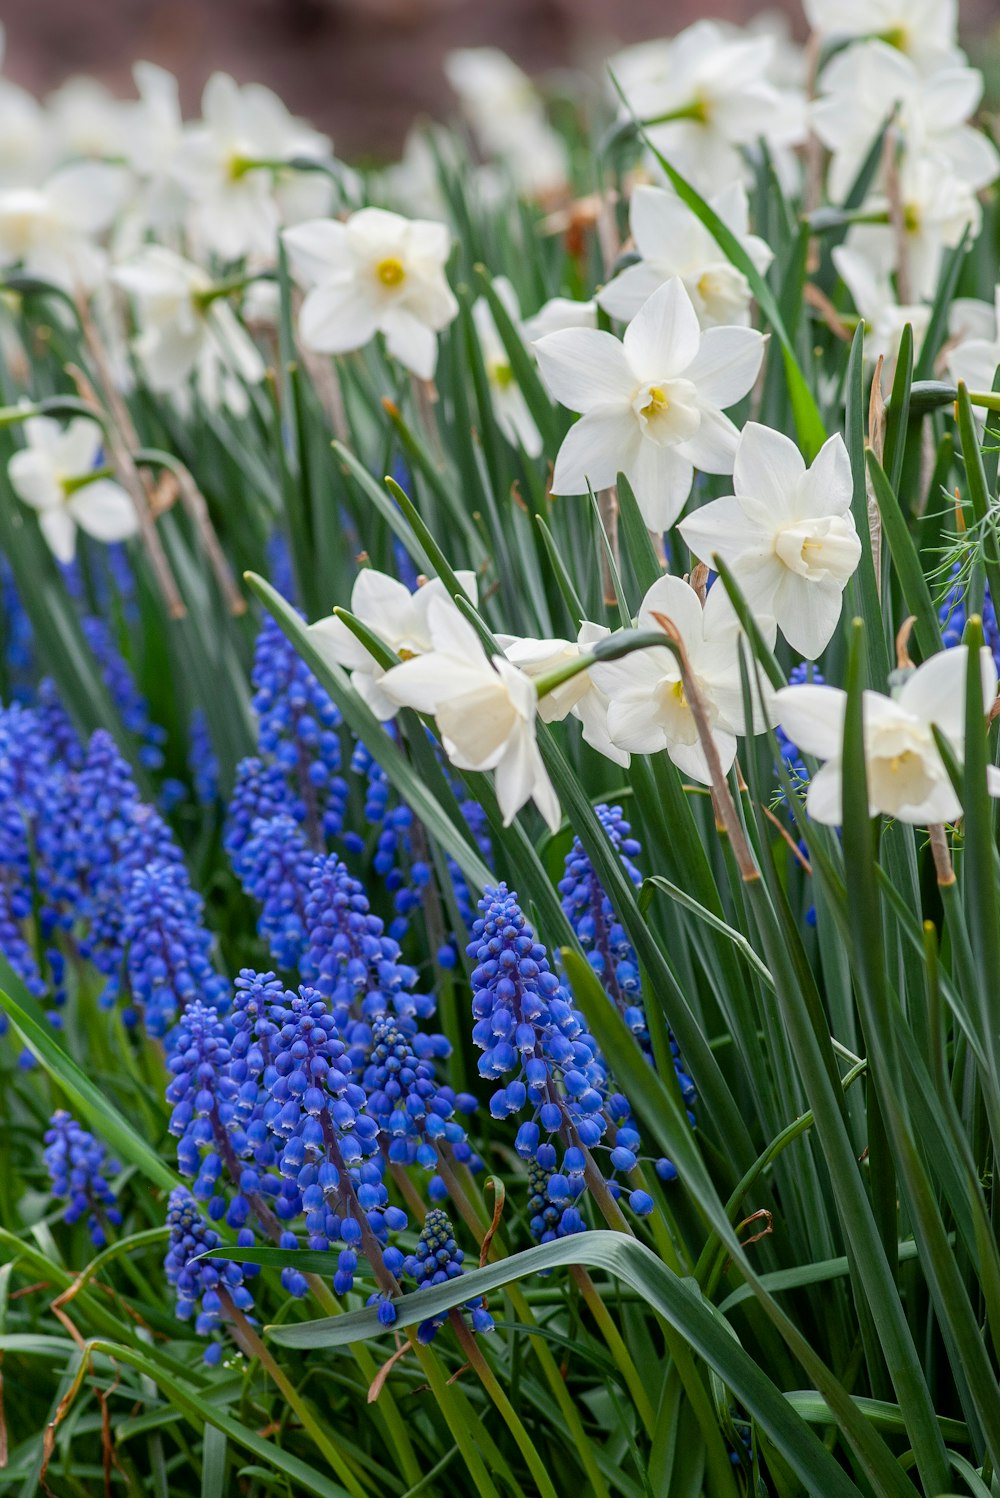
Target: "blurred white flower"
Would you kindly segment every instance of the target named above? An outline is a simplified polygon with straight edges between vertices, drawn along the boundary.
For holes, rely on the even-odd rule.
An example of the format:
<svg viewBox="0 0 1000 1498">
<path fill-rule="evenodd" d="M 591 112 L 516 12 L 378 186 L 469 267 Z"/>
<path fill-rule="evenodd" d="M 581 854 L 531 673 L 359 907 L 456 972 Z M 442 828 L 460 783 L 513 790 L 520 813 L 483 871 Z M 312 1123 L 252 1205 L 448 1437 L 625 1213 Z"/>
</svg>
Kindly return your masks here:
<svg viewBox="0 0 1000 1498">
<path fill-rule="evenodd" d="M 456 93 L 484 157 L 502 163 L 517 188 L 529 195 L 542 195 L 563 189 L 569 177 L 565 143 L 547 122 L 543 103 L 530 79 L 502 50 L 492 47 L 457 49 L 447 54 L 444 66 L 448 82 Z"/>
<path fill-rule="evenodd" d="M 94 78 L 86 76 L 71 77 L 45 100 L 45 109 L 52 151 L 57 162 L 80 158 L 115 160 L 123 157 L 127 135 L 128 106 L 113 95 L 107 87 Z"/>
<path fill-rule="evenodd" d="M 92 290 L 102 278 L 108 259 L 97 238 L 109 228 L 121 204 L 126 182 L 122 169 L 101 163 L 83 162 L 59 169 L 42 186 L 11 188 L 0 193 L 0 266 L 8 270 L 18 265 L 25 274 L 52 282 L 69 292 Z"/>
<path fill-rule="evenodd" d="M 635 189 L 630 204 L 630 230 L 641 260 L 619 273 L 598 294 L 597 301 L 609 315 L 628 322 L 661 284 L 675 276 L 682 280 L 703 328 L 724 325 L 748 325 L 752 294 L 746 276 L 731 263 L 716 241 L 690 208 L 672 191 L 642 184 Z M 709 200 L 710 205 L 738 239 L 759 271 L 765 271 L 774 256 L 764 240 L 749 233 L 749 211 L 745 188 L 737 181 Z"/>
<path fill-rule="evenodd" d="M 957 299 L 951 305 L 949 326 L 952 337 L 958 340 L 951 348 L 947 357 L 947 370 L 955 384 L 964 383 L 970 391 L 987 392 L 992 391 L 1000 359 L 1000 285 L 997 285 L 994 304 L 972 299 Z M 974 414 L 980 422 L 985 421 L 986 413 L 982 408 L 973 407 Z"/>
<path fill-rule="evenodd" d="M 426 654 L 433 648 L 428 613 L 435 598 L 446 608 L 455 608 L 441 581 L 435 578 L 425 582 L 412 593 L 397 579 L 371 568 L 365 568 L 358 575 L 352 591 L 350 611 L 392 651 L 404 659 Z M 352 672 L 352 685 L 381 722 L 395 717 L 399 704 L 381 689 L 385 673 L 345 623 L 334 615 L 309 625 L 309 631 L 318 649 L 338 665 Z M 473 604 L 478 600 L 477 579 L 473 571 L 460 571 L 455 574 Z"/>
<path fill-rule="evenodd" d="M 648 528 L 662 531 L 675 522 L 690 492 L 695 467 L 714 473 L 731 473 L 739 432 L 723 411 L 748 394 L 760 367 L 766 339 L 757 331 L 740 327 L 712 328 L 702 334 L 690 296 L 676 277 L 654 292 L 626 329 L 622 343 L 606 332 L 576 329 L 550 334 L 534 345 L 543 378 L 557 401 L 583 416 L 568 432 L 556 460 L 552 491 L 557 494 L 579 494 L 612 486 L 621 471 L 629 479 Z"/>
<path fill-rule="evenodd" d="M 962 59 L 957 36 L 958 0 L 803 0 L 803 8 L 811 29 L 822 39 L 876 38 L 905 54 L 922 72 L 930 72 Z"/>
<path fill-rule="evenodd" d="M 581 722 L 583 739 L 595 750 L 625 768 L 630 763 L 630 754 L 613 743 L 608 730 L 609 698 L 595 683 L 591 671 L 582 671 L 541 698 L 538 705 L 538 716 L 545 722 L 563 721 L 570 714 Z M 600 640 L 609 636 L 611 632 L 607 627 L 583 621 L 576 642 L 559 639 L 540 639 L 502 635 L 497 638 L 509 660 L 533 679 L 577 658 Z"/>
<path fill-rule="evenodd" d="M 861 547 L 851 511 L 853 484 L 847 447 L 839 433 L 829 438 L 808 470 L 795 443 L 781 433 L 752 422 L 743 429 L 735 457 L 733 495 L 714 500 L 681 521 L 680 532 L 693 554 L 710 567 L 715 553 L 729 564 L 753 612 L 771 616 L 791 646 L 808 659 L 815 659 L 827 645 L 841 616 L 843 591 L 860 561 Z"/>
<path fill-rule="evenodd" d="M 717 192 L 734 181 L 748 178 L 743 151 L 763 138 L 771 149 L 797 144 L 805 135 L 805 104 L 800 92 L 776 88 L 768 77 L 775 45 L 772 36 L 751 37 L 714 20 L 700 20 L 671 40 L 641 43 L 611 58 L 610 67 L 636 117 L 649 124 L 649 138 L 665 158 L 703 193 Z"/>
<path fill-rule="evenodd" d="M 911 295 L 917 299 L 931 299 L 936 292 L 946 251 L 955 248 L 968 230 L 973 238 L 978 234 L 982 216 L 979 201 L 969 184 L 953 174 L 940 158 L 906 156 L 898 176 L 905 248 Z M 861 223 L 852 225 L 844 242 L 849 252 L 859 254 L 875 266 L 894 266 L 899 252 L 896 229 L 889 223 Z M 876 194 L 865 201 L 862 212 L 875 216 L 889 217 L 889 199 Z"/>
<path fill-rule="evenodd" d="M 597 304 L 595 300 L 580 301 L 558 296 L 550 299 L 531 317 L 524 320 L 522 330 L 525 339 L 530 345 L 550 333 L 572 328 L 596 328 L 597 314 Z"/>
<path fill-rule="evenodd" d="M 495 419 L 505 438 L 514 446 L 520 446 L 530 458 L 538 457 L 542 450 L 542 439 L 512 368 L 507 350 L 498 330 L 489 302 L 483 295 L 472 306 L 472 317 L 485 367 Z M 516 328 L 521 329 L 520 307 L 514 288 L 506 277 L 499 276 L 493 279 L 493 288 Z"/>
<path fill-rule="evenodd" d="M 665 750 L 683 774 L 710 785 L 711 775 L 685 691 L 678 660 L 670 649 L 655 647 L 634 652 L 617 661 L 599 662 L 589 670 L 596 684 L 609 697 L 608 730 L 612 741 L 625 750 L 647 755 Z M 687 583 L 674 576 L 661 577 L 643 598 L 637 622 L 640 628 L 658 629 L 657 613 L 667 617 L 676 628 L 684 644 L 693 677 L 702 698 L 723 770 L 728 772 L 736 756 L 737 736 L 746 733 L 738 649 L 740 624 L 724 589 L 717 583 L 710 589 L 703 609 L 697 594 Z M 757 622 L 770 646 L 775 641 L 775 621 L 761 616 Z M 769 714 L 763 703 L 756 703 L 753 732 L 764 726 Z"/>
<path fill-rule="evenodd" d="M 438 599 L 432 599 L 427 617 L 432 643 L 431 651 L 395 666 L 382 677 L 382 690 L 399 704 L 434 716 L 447 757 L 457 768 L 481 771 L 494 770 L 497 800 L 507 826 L 526 802 L 533 799 L 552 833 L 559 829 L 560 807 L 541 758 L 536 739 L 537 692 L 531 678 L 501 655 L 489 660 L 473 628 L 455 608 Z"/>
<path fill-rule="evenodd" d="M 161 236 L 175 231 L 181 225 L 186 197 L 172 171 L 184 139 L 184 134 L 177 80 L 171 73 L 151 63 L 139 61 L 132 68 L 139 99 L 131 105 L 121 147 L 138 181 L 137 199 L 131 206 L 130 217 L 134 232 L 140 239 L 147 228 Z"/>
<path fill-rule="evenodd" d="M 51 418 L 33 417 L 23 423 L 27 446 L 14 454 L 8 462 L 8 474 L 13 491 L 27 505 L 38 512 L 40 528 L 57 560 L 66 565 L 74 559 L 78 527 L 97 540 L 108 542 L 122 541 L 137 532 L 138 522 L 133 502 L 125 490 L 107 477 L 93 475 L 103 447 L 103 433 L 99 424 L 86 418 L 76 418 L 64 429 Z"/>
<path fill-rule="evenodd" d="M 930 320 L 930 307 L 922 303 L 899 305 L 891 280 L 895 257 L 895 247 L 890 241 L 880 240 L 868 245 L 866 253 L 845 243 L 832 249 L 832 258 L 838 272 L 850 292 L 857 311 L 865 323 L 865 359 L 872 364 L 881 356 L 884 360 L 883 387 L 891 383 L 892 369 L 905 325 L 912 324 L 915 350 L 919 350 Z"/>
<path fill-rule="evenodd" d="M 49 138 L 45 114 L 38 101 L 25 90 L 5 79 L 0 79 L 0 188 L 34 185 L 44 176 L 49 155 Z"/>
<path fill-rule="evenodd" d="M 384 333 L 389 352 L 422 379 L 431 379 L 437 360 L 437 332 L 453 320 L 459 307 L 443 273 L 450 249 L 450 232 L 445 224 L 422 220 L 410 220 L 378 208 L 363 208 L 343 222 L 316 220 L 285 231 L 283 238 L 297 282 L 308 290 L 300 312 L 299 331 L 304 346 L 321 353 L 342 353 L 363 347 L 379 332 Z"/>
<path fill-rule="evenodd" d="M 296 158 L 327 159 L 331 150 L 327 139 L 293 117 L 274 93 L 260 85 L 238 85 L 228 74 L 216 73 L 209 79 L 202 98 L 202 121 L 188 126 L 172 170 L 192 201 L 191 222 L 196 236 L 209 251 L 229 261 L 254 253 L 273 257 L 277 230 L 285 218 L 278 196 L 274 168 L 255 166 L 254 162 L 283 163 Z"/>
<path fill-rule="evenodd" d="M 151 390 L 177 393 L 194 374 L 201 392 L 213 406 L 228 394 L 227 404 L 238 412 L 247 408 L 246 396 L 240 381 L 255 383 L 264 377 L 264 363 L 256 347 L 224 297 L 212 296 L 213 282 L 204 271 L 163 246 L 147 245 L 130 261 L 113 270 L 113 280 L 133 298 L 139 333 L 133 346 Z"/>
<path fill-rule="evenodd" d="M 846 197 L 889 114 L 897 106 L 896 127 L 909 157 L 934 157 L 939 175 L 949 174 L 975 192 L 993 182 L 1000 171 L 1000 155 L 986 136 L 968 123 L 983 97 L 983 76 L 977 69 L 953 64 L 923 78 L 908 57 L 881 41 L 858 43 L 835 55 L 819 77 L 820 96 L 812 106 L 811 117 L 815 132 L 832 153 L 828 179 L 829 196 L 838 203 Z"/>
<path fill-rule="evenodd" d="M 893 699 L 869 690 L 863 693 L 863 736 L 867 772 L 870 815 L 882 814 L 920 826 L 955 821 L 963 811 L 933 737 L 932 724 L 945 736 L 959 761 L 964 757 L 967 648 L 962 646 L 937 653 L 915 670 Z M 775 704 L 783 730 L 800 751 L 826 761 L 809 783 L 806 805 L 810 817 L 823 824 L 842 824 L 842 759 L 846 693 L 828 685 L 806 684 L 788 687 L 775 694 Z M 997 695 L 997 672 L 991 653 L 985 646 L 980 653 L 984 716 Z M 1000 795 L 1000 771 L 989 765 L 987 772 L 990 795 Z"/>
</svg>

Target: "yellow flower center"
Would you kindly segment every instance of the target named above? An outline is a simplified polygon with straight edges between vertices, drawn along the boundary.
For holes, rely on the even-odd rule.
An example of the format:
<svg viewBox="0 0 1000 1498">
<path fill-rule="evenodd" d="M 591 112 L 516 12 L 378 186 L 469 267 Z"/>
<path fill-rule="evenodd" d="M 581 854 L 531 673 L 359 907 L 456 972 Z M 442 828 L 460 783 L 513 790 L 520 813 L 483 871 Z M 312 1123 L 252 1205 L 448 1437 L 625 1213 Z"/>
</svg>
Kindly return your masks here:
<svg viewBox="0 0 1000 1498">
<path fill-rule="evenodd" d="M 650 386 L 648 393 L 649 398 L 647 403 L 642 409 L 641 414 L 647 418 L 651 419 L 665 412 L 669 406 L 669 400 L 663 387 L 657 386 Z"/>
<path fill-rule="evenodd" d="M 893 774 L 897 774 L 902 770 L 906 770 L 913 764 L 917 757 L 912 750 L 908 749 L 891 757 L 889 764 L 890 769 Z"/>
<path fill-rule="evenodd" d="M 502 389 L 510 387 L 514 382 L 514 376 L 511 364 L 499 362 L 492 365 L 491 372 L 494 383 Z"/>
<path fill-rule="evenodd" d="M 688 705 L 684 690 L 683 680 L 679 679 L 673 684 L 671 690 L 672 694 L 680 706 L 687 707 Z"/>
<path fill-rule="evenodd" d="M 384 258 L 378 262 L 375 268 L 376 276 L 385 287 L 395 287 L 402 283 L 406 275 L 405 267 L 400 259 L 394 256 Z"/>
</svg>

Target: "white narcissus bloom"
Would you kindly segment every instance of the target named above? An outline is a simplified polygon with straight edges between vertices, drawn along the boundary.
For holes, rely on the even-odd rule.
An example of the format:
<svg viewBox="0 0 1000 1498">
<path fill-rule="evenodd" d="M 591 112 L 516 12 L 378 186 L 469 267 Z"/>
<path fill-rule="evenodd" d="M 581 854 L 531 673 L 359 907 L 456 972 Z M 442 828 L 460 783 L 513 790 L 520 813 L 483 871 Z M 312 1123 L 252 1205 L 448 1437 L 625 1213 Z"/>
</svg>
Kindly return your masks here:
<svg viewBox="0 0 1000 1498">
<path fill-rule="evenodd" d="M 46 98 L 45 107 L 51 147 L 56 160 L 60 162 L 82 158 L 101 159 L 114 159 L 122 155 L 126 135 L 129 106 L 119 99 L 103 84 L 93 77 L 76 76 L 70 78 Z"/>
<path fill-rule="evenodd" d="M 642 121 L 659 121 L 648 126 L 650 140 L 671 165 L 703 192 L 716 192 L 736 180 L 746 180 L 748 174 L 743 152 L 763 138 L 772 149 L 798 144 L 805 135 L 805 101 L 798 91 L 777 89 L 768 77 L 775 48 L 772 36 L 750 37 L 713 20 L 700 20 L 671 40 L 641 43 L 612 58 L 610 67 L 635 115 Z"/>
<path fill-rule="evenodd" d="M 608 730 L 613 743 L 633 753 L 650 754 L 665 750 L 681 772 L 709 785 L 712 777 L 685 691 L 677 658 L 666 646 L 639 650 L 617 661 L 599 662 L 589 669 L 594 682 L 609 697 Z M 710 589 L 703 609 L 696 592 L 678 577 L 666 576 L 654 583 L 642 601 L 638 619 L 638 628 L 659 629 L 656 613 L 671 620 L 683 641 L 692 673 L 705 704 L 712 735 L 724 771 L 728 772 L 735 758 L 738 736 L 746 732 L 738 648 L 741 627 L 726 593 L 718 582 Z M 756 621 L 769 645 L 773 645 L 776 633 L 773 619 L 761 617 Z M 769 704 L 756 703 L 753 731 L 760 729 L 770 717 Z"/>
<path fill-rule="evenodd" d="M 983 392 L 992 391 L 1000 359 L 1000 285 L 997 285 L 994 305 L 975 299 L 957 299 L 952 304 L 949 317 L 950 332 L 958 341 L 947 355 L 947 371 L 955 384 L 964 383 L 970 391 Z M 986 413 L 982 408 L 973 407 L 974 416 L 981 422 L 985 421 Z"/>
<path fill-rule="evenodd" d="M 202 121 L 188 127 L 172 171 L 192 200 L 192 229 L 207 249 L 228 261 L 256 253 L 272 257 L 279 225 L 289 217 L 282 210 L 275 174 L 271 167 L 254 167 L 253 162 L 287 162 L 296 158 L 329 159 L 330 141 L 290 115 L 282 102 L 272 91 L 260 85 L 238 85 L 228 74 L 216 73 L 209 79 L 202 97 Z"/>
<path fill-rule="evenodd" d="M 447 757 L 457 768 L 479 771 L 494 770 L 497 799 L 507 826 L 528 801 L 533 799 L 552 833 L 558 830 L 561 817 L 558 801 L 542 761 L 536 738 L 537 693 L 531 678 L 501 655 L 489 660 L 473 628 L 454 607 L 434 598 L 427 612 L 433 650 L 392 668 L 382 679 L 382 690 L 399 704 L 434 716 Z"/>
<path fill-rule="evenodd" d="M 97 238 L 108 229 L 121 204 L 126 176 L 120 168 L 96 162 L 81 162 L 58 170 L 40 187 L 19 187 L 0 192 L 0 267 L 10 268 L 17 264 L 25 274 L 46 280 L 71 293 L 93 290 L 101 279 L 108 259 Z"/>
<path fill-rule="evenodd" d="M 611 487 L 620 471 L 629 479 L 648 528 L 661 531 L 674 523 L 690 492 L 695 467 L 714 473 L 732 473 L 738 430 L 722 412 L 748 393 L 759 371 L 766 341 L 762 333 L 743 327 L 712 328 L 702 334 L 692 302 L 680 279 L 675 277 L 654 292 L 626 329 L 622 343 L 608 333 L 577 328 L 548 335 L 534 345 L 543 379 L 558 402 L 583 415 L 568 433 L 557 456 L 552 486 L 554 494 L 579 494 Z"/>
<path fill-rule="evenodd" d="M 21 500 L 39 513 L 39 526 L 58 562 L 71 563 L 75 554 L 77 527 L 103 543 L 123 540 L 136 533 L 138 522 L 133 502 L 124 489 L 106 477 L 91 478 L 103 446 L 103 431 L 97 423 L 86 418 L 75 418 L 64 431 L 54 419 L 36 416 L 23 423 L 28 446 L 15 453 L 8 462 L 8 473 L 12 488 Z"/>
<path fill-rule="evenodd" d="M 337 354 L 364 347 L 379 331 L 385 335 L 388 351 L 421 379 L 431 379 L 437 360 L 437 332 L 453 320 L 459 307 L 443 273 L 452 242 L 446 224 L 408 219 L 382 209 L 364 207 L 342 223 L 325 219 L 304 223 L 284 232 L 283 238 L 296 279 L 306 290 L 298 326 L 303 344 L 315 352 Z"/>
<path fill-rule="evenodd" d="M 681 534 L 694 555 L 710 567 L 716 553 L 730 566 L 753 612 L 771 616 L 791 646 L 808 659 L 815 659 L 827 645 L 841 616 L 843 591 L 860 561 L 861 547 L 851 511 L 852 473 L 846 445 L 839 433 L 829 438 L 808 470 L 795 443 L 780 432 L 749 422 L 741 434 L 734 465 L 734 494 L 708 503 L 680 523 Z"/>
<path fill-rule="evenodd" d="M 113 271 L 113 278 L 134 300 L 139 331 L 134 347 L 150 387 L 157 392 L 178 392 L 194 373 L 202 393 L 213 405 L 223 393 L 233 397 L 236 410 L 246 407 L 246 397 L 239 380 L 255 383 L 264 377 L 264 363 L 256 347 L 223 296 L 204 300 L 212 290 L 212 280 L 204 271 L 163 246 L 147 245 L 130 261 Z"/>
<path fill-rule="evenodd" d="M 446 608 L 455 608 L 441 581 L 435 578 L 425 582 L 412 593 L 397 579 L 371 568 L 365 568 L 358 574 L 352 593 L 350 611 L 395 654 L 405 659 L 425 654 L 433 648 L 429 620 L 429 609 L 435 598 Z M 383 670 L 369 654 L 358 638 L 341 619 L 333 616 L 309 625 L 309 631 L 317 647 L 335 663 L 352 672 L 352 684 L 381 722 L 395 717 L 399 704 L 382 690 Z M 458 571 L 455 575 L 469 599 L 475 604 L 478 598 L 477 578 L 473 571 Z"/>
<path fill-rule="evenodd" d="M 484 296 L 477 299 L 472 308 L 472 318 L 478 338 L 486 372 L 495 419 L 505 438 L 514 446 L 521 446 L 526 454 L 533 459 L 542 452 L 542 439 L 512 368 L 508 352 L 501 337 L 488 301 Z M 493 288 L 516 328 L 520 330 L 521 324 L 520 306 L 514 288 L 506 277 L 499 276 L 493 279 Z"/>
<path fill-rule="evenodd" d="M 697 215 L 672 191 L 642 184 L 635 189 L 630 204 L 630 230 L 641 259 L 618 274 L 598 294 L 598 302 L 609 315 L 628 322 L 662 283 L 676 276 L 681 277 L 703 328 L 749 323 L 749 310 L 752 294 L 746 276 L 732 264 Z M 745 188 L 737 181 L 709 200 L 710 205 L 740 242 L 759 272 L 765 272 L 774 255 L 763 240 L 749 233 L 749 210 Z"/>
<path fill-rule="evenodd" d="M 811 118 L 816 134 L 832 153 L 828 179 L 829 196 L 837 203 L 845 199 L 886 119 L 897 105 L 896 127 L 909 156 L 940 158 L 946 171 L 976 192 L 996 179 L 1000 165 L 997 150 L 983 133 L 967 123 L 979 106 L 983 89 L 983 74 L 968 66 L 948 65 L 923 78 L 909 59 L 890 45 L 874 41 L 855 44 L 836 54 L 823 71 L 819 80 L 820 96 L 812 106 Z"/>
<path fill-rule="evenodd" d="M 919 826 L 955 821 L 963 812 L 932 733 L 932 724 L 945 736 L 960 762 L 964 756 L 967 647 L 961 646 L 935 654 L 913 672 L 894 698 L 865 690 L 862 707 L 864 748 L 867 771 L 870 816 L 881 814 Z M 842 762 L 846 693 L 828 685 L 806 684 L 784 688 L 775 694 L 775 705 L 783 731 L 802 752 L 826 761 L 810 782 L 805 807 L 816 822 L 837 826 L 842 822 Z M 985 646 L 980 653 L 984 717 L 997 695 L 997 672 L 991 653 Z M 1000 770 L 987 766 L 989 794 L 1000 795 Z"/>
<path fill-rule="evenodd" d="M 921 71 L 930 72 L 963 58 L 957 44 L 958 0 L 803 0 L 803 8 L 811 29 L 821 38 L 879 38 L 907 56 Z"/>
<path fill-rule="evenodd" d="M 595 750 L 625 768 L 630 763 L 630 754 L 612 742 L 608 729 L 609 701 L 606 694 L 598 687 L 589 671 L 583 671 L 541 698 L 538 705 L 539 717 L 546 722 L 562 721 L 569 714 L 582 724 L 584 740 Z M 606 627 L 584 620 L 575 642 L 559 639 L 541 639 L 507 636 L 497 637 L 507 658 L 531 677 L 535 678 L 575 659 L 612 632 Z"/>
<path fill-rule="evenodd" d="M 915 298 L 932 299 L 936 291 L 946 251 L 957 247 L 968 230 L 971 242 L 978 234 L 983 213 L 975 193 L 968 183 L 953 174 L 941 158 L 906 156 L 899 172 L 899 189 L 910 293 Z M 892 266 L 898 258 L 897 233 L 889 222 L 889 200 L 879 193 L 868 198 L 862 208 L 865 214 L 885 216 L 884 223 L 860 223 L 850 227 L 843 247 L 877 266 Z"/>
</svg>

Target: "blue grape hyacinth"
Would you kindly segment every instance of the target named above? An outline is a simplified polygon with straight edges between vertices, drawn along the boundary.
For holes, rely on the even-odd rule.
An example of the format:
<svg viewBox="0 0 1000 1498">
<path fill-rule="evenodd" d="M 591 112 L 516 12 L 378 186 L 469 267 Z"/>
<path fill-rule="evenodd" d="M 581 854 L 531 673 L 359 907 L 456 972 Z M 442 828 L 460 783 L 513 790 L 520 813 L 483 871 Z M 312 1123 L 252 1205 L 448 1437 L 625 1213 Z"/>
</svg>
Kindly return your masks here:
<svg viewBox="0 0 1000 1498">
<path fill-rule="evenodd" d="M 118 1173 L 121 1166 L 109 1157 L 106 1147 L 87 1131 L 65 1110 L 56 1110 L 45 1134 L 44 1162 L 48 1171 L 53 1195 L 68 1202 L 63 1219 L 70 1225 L 84 1218 L 92 1241 L 98 1249 L 107 1246 L 109 1227 L 120 1227 L 123 1219 L 116 1198 L 107 1178 Z"/>
<path fill-rule="evenodd" d="M 433 1207 L 427 1213 L 415 1251 L 404 1259 L 403 1273 L 415 1281 L 418 1291 L 442 1284 L 463 1275 L 464 1252 L 458 1247 L 450 1220 L 442 1210 Z M 481 1296 L 464 1304 L 471 1313 L 473 1330 L 481 1334 L 493 1330 L 494 1322 Z M 419 1323 L 417 1335 L 421 1343 L 430 1343 L 447 1319 L 447 1312 Z"/>
<path fill-rule="evenodd" d="M 226 1260 L 198 1260 L 200 1255 L 220 1246 L 220 1235 L 206 1224 L 191 1193 L 179 1186 L 171 1192 L 166 1220 L 170 1233 L 164 1267 L 167 1282 L 174 1288 L 176 1316 L 181 1320 L 195 1319 L 195 1331 L 202 1336 L 209 1336 L 222 1326 L 227 1300 L 244 1315 L 252 1309 L 252 1296 L 245 1284 L 243 1266 Z M 211 1364 L 220 1362 L 223 1348 L 221 1342 L 213 1341 L 205 1353 L 205 1361 Z"/>
</svg>

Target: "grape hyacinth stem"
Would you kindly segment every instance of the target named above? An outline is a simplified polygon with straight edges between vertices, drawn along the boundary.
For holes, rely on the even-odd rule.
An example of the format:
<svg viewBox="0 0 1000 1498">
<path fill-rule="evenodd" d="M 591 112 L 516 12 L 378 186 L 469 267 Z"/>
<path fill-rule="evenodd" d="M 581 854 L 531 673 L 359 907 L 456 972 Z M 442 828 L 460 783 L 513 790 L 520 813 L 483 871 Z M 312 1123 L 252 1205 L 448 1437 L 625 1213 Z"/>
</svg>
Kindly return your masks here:
<svg viewBox="0 0 1000 1498">
<path fill-rule="evenodd" d="M 354 1459 L 329 1438 L 312 1412 L 259 1337 L 245 1314 L 236 1306 L 226 1290 L 221 1287 L 218 1292 L 225 1316 L 231 1326 L 234 1339 L 245 1356 L 258 1362 L 274 1384 L 311 1438 L 355 1498 L 367 1498 L 367 1493 L 359 1477 Z"/>
</svg>

